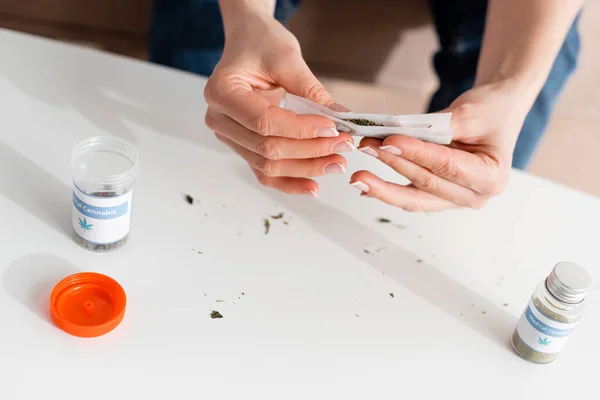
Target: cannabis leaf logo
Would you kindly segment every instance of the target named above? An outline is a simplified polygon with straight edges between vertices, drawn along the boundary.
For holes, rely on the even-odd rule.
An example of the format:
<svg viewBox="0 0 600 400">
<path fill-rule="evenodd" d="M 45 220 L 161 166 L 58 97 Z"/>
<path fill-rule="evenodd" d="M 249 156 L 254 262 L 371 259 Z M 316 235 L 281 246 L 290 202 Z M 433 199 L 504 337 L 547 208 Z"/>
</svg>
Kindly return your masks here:
<svg viewBox="0 0 600 400">
<path fill-rule="evenodd" d="M 80 227 L 85 231 L 91 231 L 93 226 L 93 224 L 88 224 L 87 220 L 85 217 L 82 222 L 81 218 L 78 218 L 79 220 Z"/>
<path fill-rule="evenodd" d="M 546 337 L 542 339 L 540 336 L 538 339 L 538 343 L 544 347 L 545 347 L 552 343 L 552 341 L 548 341 L 548 338 Z"/>
</svg>

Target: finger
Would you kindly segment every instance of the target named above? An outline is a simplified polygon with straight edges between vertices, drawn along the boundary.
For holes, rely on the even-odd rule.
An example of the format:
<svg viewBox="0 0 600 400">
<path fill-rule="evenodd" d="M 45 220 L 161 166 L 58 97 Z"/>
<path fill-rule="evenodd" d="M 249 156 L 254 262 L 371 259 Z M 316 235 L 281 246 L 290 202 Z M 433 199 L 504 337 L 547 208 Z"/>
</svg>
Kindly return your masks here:
<svg viewBox="0 0 600 400">
<path fill-rule="evenodd" d="M 325 157 L 310 159 L 299 159 L 269 160 L 260 155 L 250 151 L 232 141 L 221 134 L 217 133 L 217 138 L 229 146 L 253 168 L 259 171 L 267 177 L 287 177 L 304 178 L 321 176 L 327 174 L 346 173 L 346 160 L 341 156 L 336 154 Z"/>
<path fill-rule="evenodd" d="M 333 99 L 321 83 L 315 76 L 307 65 L 300 52 L 293 56 L 278 59 L 276 63 L 271 70 L 271 75 L 274 81 L 281 85 L 287 92 L 307 99 L 322 105 L 327 106 L 334 103 Z"/>
<path fill-rule="evenodd" d="M 413 138 L 397 135 L 385 139 L 380 149 L 398 155 L 429 170 L 435 175 L 486 196 L 496 195 L 503 190 L 505 179 L 496 161 L 486 154 L 479 152 L 473 153 L 456 148 L 425 142 Z"/>
<path fill-rule="evenodd" d="M 340 136 L 333 138 L 308 139 L 302 140 L 278 137 L 263 137 L 248 129 L 238 123 L 226 115 L 219 112 L 212 108 L 210 108 L 207 113 L 206 122 L 207 126 L 214 131 L 218 132 L 239 145 L 270 160 L 291 159 L 301 159 L 322 157 L 336 153 L 348 152 L 355 150 L 352 137 L 344 132 Z"/>
<path fill-rule="evenodd" d="M 236 77 L 227 77 L 221 78 L 217 75 L 212 77 L 207 84 L 205 90 L 205 97 L 209 105 L 218 109 L 248 129 L 263 136 L 276 136 L 300 139 L 323 137 L 336 137 L 340 134 L 335 128 L 335 124 L 326 117 L 314 115 L 299 115 L 271 104 L 268 100 L 254 91 L 250 84 Z"/>
<path fill-rule="evenodd" d="M 368 155 L 378 158 L 379 156 L 379 148 L 382 144 L 383 140 L 378 139 L 374 138 L 363 138 L 359 143 L 357 150 L 358 150 Z"/>
<path fill-rule="evenodd" d="M 381 150 L 384 146 L 376 150 L 378 141 L 368 139 L 361 142 L 362 146 L 370 150 L 362 150 L 374 156 L 376 152 L 379 160 L 392 168 L 397 172 L 408 179 L 415 187 L 443 199 L 464 207 L 481 208 L 485 203 L 483 196 L 465 187 L 458 185 L 432 173 L 431 171 L 398 155 L 388 151 Z"/>
<path fill-rule="evenodd" d="M 431 212 L 457 208 L 457 205 L 414 187 L 400 185 L 385 181 L 367 171 L 359 171 L 352 175 L 350 182 L 352 186 L 359 190 L 366 196 L 378 199 L 386 203 L 400 208 L 409 212 Z"/>
<path fill-rule="evenodd" d="M 268 177 L 256 169 L 251 168 L 258 181 L 263 185 L 288 194 L 293 194 L 308 195 L 318 199 L 319 188 L 317 183 L 311 179 L 303 178 L 275 177 Z"/>
</svg>

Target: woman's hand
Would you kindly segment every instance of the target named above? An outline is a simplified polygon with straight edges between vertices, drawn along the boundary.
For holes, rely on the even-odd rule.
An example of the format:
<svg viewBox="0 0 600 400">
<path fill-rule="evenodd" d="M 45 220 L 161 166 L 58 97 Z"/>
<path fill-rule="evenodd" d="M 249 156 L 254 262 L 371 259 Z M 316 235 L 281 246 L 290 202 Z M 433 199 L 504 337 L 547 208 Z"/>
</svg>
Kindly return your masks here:
<svg viewBox="0 0 600 400">
<path fill-rule="evenodd" d="M 238 7 L 226 19 L 226 44 L 223 56 L 206 86 L 205 97 L 209 105 L 206 117 L 206 125 L 215 132 L 217 137 L 246 161 L 262 184 L 287 193 L 312 195 L 316 197 L 319 189 L 318 184 L 310 178 L 330 173 L 342 173 L 346 171 L 346 160 L 339 153 L 354 150 L 353 139 L 347 134 L 338 132 L 333 122 L 324 117 L 312 115 L 299 115 L 278 107 L 277 98 L 270 95 L 284 90 L 330 107 L 333 102 L 328 93 L 309 69 L 302 57 L 298 41 L 287 29 L 267 13 L 247 12 Z"/>
<path fill-rule="evenodd" d="M 483 208 L 490 198 L 502 192 L 508 183 L 511 167 L 512 155 L 518 135 L 528 110 L 529 102 L 520 102 L 508 81 L 480 86 L 466 92 L 453 102 L 444 112 L 452 112 L 453 143 L 448 146 L 427 143 L 416 139 L 395 135 L 382 140 L 367 138 L 362 140 L 358 150 L 375 157 L 392 168 L 411 182 L 408 186 L 387 182 L 366 171 L 356 172 L 351 178 L 351 184 L 366 195 L 411 212 L 434 211 L 460 207 Z"/>
</svg>

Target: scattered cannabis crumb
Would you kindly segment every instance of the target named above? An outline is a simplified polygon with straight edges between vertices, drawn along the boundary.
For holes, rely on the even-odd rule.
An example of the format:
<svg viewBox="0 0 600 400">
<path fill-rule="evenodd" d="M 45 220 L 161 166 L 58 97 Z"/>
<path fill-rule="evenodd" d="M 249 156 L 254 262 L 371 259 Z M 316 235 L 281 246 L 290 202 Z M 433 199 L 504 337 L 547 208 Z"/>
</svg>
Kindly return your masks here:
<svg viewBox="0 0 600 400">
<path fill-rule="evenodd" d="M 271 225 L 269 219 L 265 219 L 264 222 L 265 231 L 265 235 L 269 233 Z"/>
<path fill-rule="evenodd" d="M 460 316 L 462 317 L 464 314 L 465 313 L 461 313 Z"/>
<path fill-rule="evenodd" d="M 474 307 L 475 305 L 475 303 L 471 303 L 471 307 Z"/>
<path fill-rule="evenodd" d="M 271 216 L 272 219 L 277 220 L 282 219 L 284 217 L 284 213 L 282 211 L 281 213 L 274 215 Z"/>
<path fill-rule="evenodd" d="M 243 291 L 242 293 L 241 293 L 243 297 L 245 294 Z"/>
<path fill-rule="evenodd" d="M 416 261 L 417 263 L 421 263 L 424 261 L 421 259 L 417 259 Z"/>
<path fill-rule="evenodd" d="M 386 218 L 380 218 L 379 217 L 378 222 L 383 223 L 391 223 L 392 221 L 390 219 Z"/>
<path fill-rule="evenodd" d="M 486 311 L 481 311 L 481 314 L 485 315 L 486 313 Z"/>
<path fill-rule="evenodd" d="M 218 311 L 213 310 L 210 315 L 211 318 L 214 319 L 218 319 L 223 318 L 223 315 Z"/>
<path fill-rule="evenodd" d="M 389 295 L 391 298 L 394 298 L 394 293 L 390 292 Z"/>
<path fill-rule="evenodd" d="M 354 315 L 358 318 L 360 316 L 357 314 Z"/>
<path fill-rule="evenodd" d="M 407 227 L 407 226 L 400 224 L 395 224 L 395 228 L 396 227 L 399 229 L 406 229 Z"/>
<path fill-rule="evenodd" d="M 377 253 L 385 249 L 387 247 L 383 246 L 382 247 L 376 248 L 373 250 L 367 249 L 369 248 L 364 248 L 363 250 L 365 254 L 370 254 Z"/>
<path fill-rule="evenodd" d="M 345 119 L 343 120 L 349 122 L 362 126 L 384 126 L 383 124 L 377 123 L 366 119 L 360 118 L 357 118 L 353 119 Z"/>
<path fill-rule="evenodd" d="M 188 204 L 193 205 L 194 203 L 194 198 L 188 194 L 185 195 L 185 200 L 186 200 Z"/>
<path fill-rule="evenodd" d="M 508 303 L 504 303 L 502 304 L 504 307 L 508 307 Z"/>
<path fill-rule="evenodd" d="M 283 221 L 284 225 L 289 225 L 289 222 L 287 221 Z"/>
<path fill-rule="evenodd" d="M 207 296 L 206 292 L 204 295 L 205 296 Z"/>
<path fill-rule="evenodd" d="M 199 254 L 203 254 L 203 252 L 199 251 L 196 252 Z"/>
<path fill-rule="evenodd" d="M 225 301 L 223 300 L 214 300 L 218 303 L 222 303 Z"/>
</svg>

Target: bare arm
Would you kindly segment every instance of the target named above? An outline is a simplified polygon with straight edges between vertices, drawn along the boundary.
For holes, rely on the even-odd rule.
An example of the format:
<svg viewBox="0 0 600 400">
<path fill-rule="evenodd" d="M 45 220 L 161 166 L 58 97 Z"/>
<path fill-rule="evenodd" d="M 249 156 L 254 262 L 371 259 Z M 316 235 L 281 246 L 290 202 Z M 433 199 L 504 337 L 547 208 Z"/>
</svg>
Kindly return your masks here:
<svg viewBox="0 0 600 400">
<path fill-rule="evenodd" d="M 490 0 L 489 4 L 483 45 L 479 62 L 476 86 L 497 82 L 509 82 L 521 96 L 527 108 L 532 104 L 544 83 L 568 31 L 578 12 L 583 6 L 584 0 Z"/>
<path fill-rule="evenodd" d="M 275 9 L 276 0 L 219 0 L 220 7 L 224 24 L 225 32 L 229 31 L 233 25 L 240 21 L 240 18 L 249 15 L 268 16 L 273 17 Z"/>
</svg>

